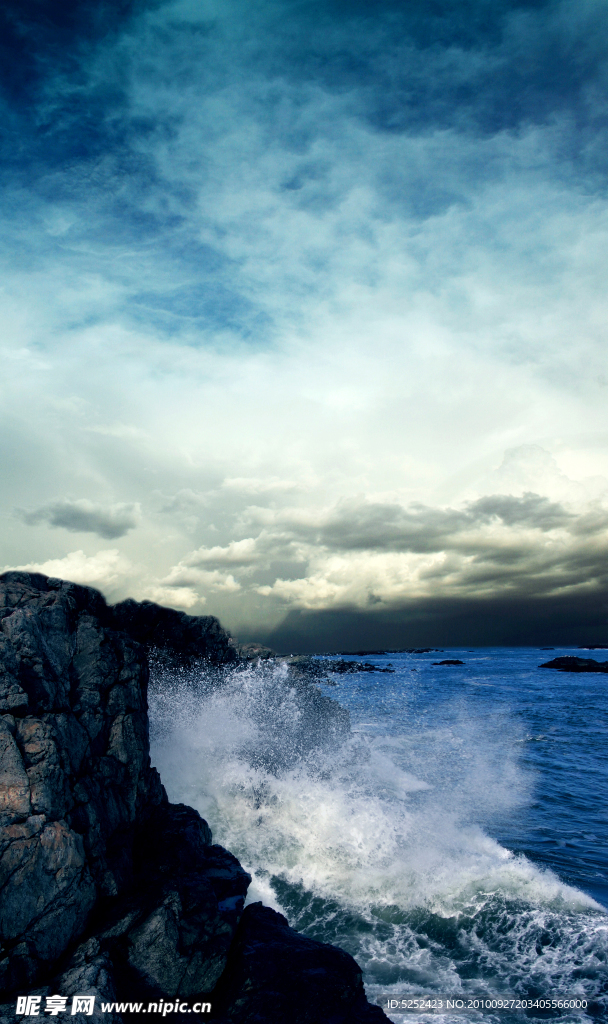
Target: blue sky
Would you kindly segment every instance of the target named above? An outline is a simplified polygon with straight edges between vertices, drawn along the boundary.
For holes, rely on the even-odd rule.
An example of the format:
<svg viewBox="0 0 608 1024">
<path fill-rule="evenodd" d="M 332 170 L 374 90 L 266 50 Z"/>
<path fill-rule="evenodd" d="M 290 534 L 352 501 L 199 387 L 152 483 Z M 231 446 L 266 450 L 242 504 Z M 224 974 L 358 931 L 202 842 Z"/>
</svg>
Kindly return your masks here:
<svg viewBox="0 0 608 1024">
<path fill-rule="evenodd" d="M 130 595 L 218 616 L 241 635 L 267 636 L 295 617 L 353 615 L 395 622 L 413 608 L 445 606 L 478 619 L 481 601 L 531 602 L 545 622 L 551 602 L 565 600 L 583 622 L 591 600 L 600 632 L 608 616 L 606 585 L 608 462 L 606 323 L 608 9 L 601 2 L 278 2 L 7 3 L 2 12 L 2 334 L 3 566 L 26 566 L 98 586 L 111 600 Z"/>
</svg>

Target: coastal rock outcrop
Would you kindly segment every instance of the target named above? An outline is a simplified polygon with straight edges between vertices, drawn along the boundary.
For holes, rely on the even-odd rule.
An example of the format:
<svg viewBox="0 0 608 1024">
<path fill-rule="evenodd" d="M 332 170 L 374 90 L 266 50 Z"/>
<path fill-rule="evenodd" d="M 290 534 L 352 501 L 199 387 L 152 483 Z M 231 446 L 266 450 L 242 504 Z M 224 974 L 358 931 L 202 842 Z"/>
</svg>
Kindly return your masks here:
<svg viewBox="0 0 608 1024">
<path fill-rule="evenodd" d="M 226 1024 L 285 1024 L 296 1020 L 301 1024 L 340 1022 L 347 1024 L 378 1024 L 386 1018 L 380 1007 L 370 1005 L 366 1000 L 360 970 L 353 958 L 339 948 L 317 942 L 295 932 L 284 917 L 259 903 L 248 905 L 242 916 L 225 973 L 217 989 L 217 1006 Z"/>
<path fill-rule="evenodd" d="M 321 658 L 308 655 L 295 655 L 286 660 L 291 670 L 315 678 L 322 678 L 336 674 L 340 675 L 362 673 L 394 673 L 394 667 L 390 664 L 383 667 L 367 662 L 352 661 L 339 658 Z"/>
<path fill-rule="evenodd" d="M 236 663 L 241 657 L 236 644 L 214 616 L 192 616 L 174 609 L 166 608 L 149 601 L 137 602 L 131 598 L 112 606 L 111 612 L 114 628 L 128 634 L 132 639 L 141 644 L 149 651 L 154 651 L 167 662 L 187 665 L 202 659 L 213 665 L 227 665 Z"/>
<path fill-rule="evenodd" d="M 600 662 L 594 659 L 586 658 L 582 658 L 575 656 L 561 656 L 540 665 L 539 667 L 555 669 L 555 670 L 569 672 L 587 672 L 608 673 L 608 661 Z"/>
<path fill-rule="evenodd" d="M 194 808 L 170 804 L 157 772 L 150 764 L 147 711 L 148 650 L 164 650 L 173 658 L 198 658 L 216 666 L 239 664 L 237 646 L 212 616 L 201 620 L 146 603 L 123 602 L 112 610 L 96 590 L 40 575 L 12 571 L 0 577 L 0 994 L 0 1021 L 15 1021 L 15 995 L 92 995 L 99 999 L 93 1016 L 78 1012 L 70 1017 L 78 1024 L 98 1020 L 111 1024 L 137 1018 L 114 1011 L 101 1014 L 99 1001 L 208 996 L 217 1009 L 212 1018 L 233 1023 L 281 1019 L 258 1016 L 268 984 L 284 999 L 296 984 L 322 1002 L 323 991 L 336 1002 L 335 1024 L 386 1019 L 380 1010 L 366 1004 L 357 964 L 346 954 L 298 935 L 272 910 L 242 910 L 250 878 L 232 854 L 213 842 L 210 828 Z M 329 1019 L 324 1015 L 306 1015 L 295 1007 L 289 1019 L 295 1024 Z"/>
</svg>

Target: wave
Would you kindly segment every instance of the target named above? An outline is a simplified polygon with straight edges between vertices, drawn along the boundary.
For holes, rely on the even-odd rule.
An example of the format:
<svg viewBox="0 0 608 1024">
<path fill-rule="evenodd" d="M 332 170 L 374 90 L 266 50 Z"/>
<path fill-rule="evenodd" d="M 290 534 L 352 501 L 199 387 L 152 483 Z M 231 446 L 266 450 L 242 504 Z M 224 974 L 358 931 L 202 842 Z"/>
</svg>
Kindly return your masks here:
<svg viewBox="0 0 608 1024">
<path fill-rule="evenodd" d="M 513 745 L 501 744 L 485 724 L 486 742 L 463 742 L 468 730 L 478 737 L 474 723 L 461 721 L 457 742 L 431 726 L 387 736 L 372 718 L 368 726 L 351 732 L 317 688 L 290 675 L 285 665 L 270 664 L 227 673 L 221 679 L 202 670 L 185 677 L 161 671 L 152 679 L 150 705 L 153 756 L 171 798 L 194 805 L 210 823 L 216 840 L 231 849 L 254 876 L 248 901 L 259 899 L 284 913 L 292 925 L 321 940 L 336 943 L 351 952 L 362 965 L 369 996 L 382 992 L 499 992 L 598 995 L 608 958 L 608 919 L 598 903 L 546 870 L 504 848 L 488 834 L 487 824 L 496 813 L 527 797 L 526 782 L 513 759 Z"/>
</svg>

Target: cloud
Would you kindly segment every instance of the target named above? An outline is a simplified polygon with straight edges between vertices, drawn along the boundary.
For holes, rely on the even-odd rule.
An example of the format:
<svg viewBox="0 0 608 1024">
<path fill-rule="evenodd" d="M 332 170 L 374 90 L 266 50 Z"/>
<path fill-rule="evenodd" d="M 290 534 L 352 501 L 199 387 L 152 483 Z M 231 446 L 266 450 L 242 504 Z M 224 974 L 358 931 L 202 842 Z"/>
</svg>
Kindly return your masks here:
<svg viewBox="0 0 608 1024">
<path fill-rule="evenodd" d="M 239 541 L 234 541 L 225 547 L 216 545 L 210 548 L 202 547 L 188 555 L 185 560 L 185 564 L 191 566 L 199 566 L 208 564 L 221 565 L 250 565 L 257 560 L 256 542 L 255 538 L 246 538 Z"/>
<path fill-rule="evenodd" d="M 19 565 L 4 566 L 2 571 L 17 570 L 42 573 L 46 575 L 88 585 L 110 588 L 128 577 L 133 567 L 125 557 L 116 549 L 99 550 L 94 556 L 88 556 L 81 550 L 71 552 L 63 558 L 51 559 L 42 562 Z"/>
<path fill-rule="evenodd" d="M 530 492 L 519 495 L 491 494 L 450 508 L 366 499 L 342 499 L 327 507 L 314 509 L 307 505 L 278 508 L 251 506 L 240 516 L 240 529 L 250 529 L 249 535 L 224 545 L 202 546 L 183 556 L 160 583 L 166 588 L 186 588 L 216 600 L 230 597 L 229 614 L 251 615 L 251 608 L 262 601 L 258 614 L 267 619 L 281 609 L 323 610 L 360 609 L 375 613 L 411 603 L 443 600 L 495 600 L 508 594 L 538 600 L 568 593 L 600 592 L 608 586 L 608 510 L 597 503 L 573 507 Z"/>
<path fill-rule="evenodd" d="M 58 499 L 34 510 L 18 510 L 17 513 L 28 526 L 44 522 L 53 527 L 66 529 L 71 532 L 85 532 L 94 533 L 105 539 L 118 539 L 137 526 L 140 518 L 140 510 L 138 504 L 117 503 L 113 505 L 103 506 L 82 498 L 74 501 L 67 499 Z"/>
<path fill-rule="evenodd" d="M 288 535 L 308 560 L 309 572 L 290 579 L 279 578 L 256 588 L 262 596 L 277 598 L 294 607 L 312 609 L 348 607 L 366 608 L 440 596 L 491 596 L 511 592 L 537 596 L 606 586 L 608 579 L 605 560 L 608 553 L 608 510 L 598 507 L 575 511 L 528 491 L 521 496 L 491 495 L 466 504 L 460 509 L 361 501 L 342 502 L 314 516 L 304 510 L 288 509 L 274 514 L 279 532 L 278 544 L 284 549 Z M 272 551 L 268 511 L 265 516 L 265 550 Z"/>
<path fill-rule="evenodd" d="M 520 595 L 491 598 L 439 598 L 403 603 L 394 608 L 315 610 L 292 609 L 276 629 L 256 633 L 261 640 L 280 652 L 352 651 L 422 647 L 454 647 L 526 645 L 562 647 L 605 643 L 608 608 L 608 590 L 597 593 L 560 595 L 538 599 Z"/>
<path fill-rule="evenodd" d="M 183 608 L 189 611 L 194 610 L 195 614 L 206 602 L 206 598 L 190 587 L 185 586 L 159 585 L 153 585 L 145 592 L 145 598 L 153 601 L 163 606 Z"/>
<path fill-rule="evenodd" d="M 229 593 L 235 593 L 241 589 L 241 585 L 234 578 L 232 574 L 224 573 L 218 570 L 204 570 L 184 564 L 179 564 L 173 568 L 167 577 L 161 581 L 161 587 L 168 588 L 201 587 L 206 590 L 215 591 L 223 591 Z"/>
<path fill-rule="evenodd" d="M 266 545 L 268 549 L 273 526 L 283 545 L 287 539 L 303 541 L 335 550 L 437 552 L 449 547 L 466 549 L 470 542 L 467 538 L 485 536 L 490 540 L 496 533 L 495 524 L 504 527 L 525 527 L 543 532 L 570 527 L 578 517 L 561 504 L 538 494 L 526 492 L 521 496 L 505 495 L 489 495 L 465 504 L 461 509 L 433 507 L 413 502 L 408 508 L 398 503 L 375 502 L 365 498 L 341 500 L 330 508 L 313 512 L 304 508 L 288 508 L 275 512 L 268 509 L 250 508 L 244 517 L 244 522 L 262 522 L 266 527 Z M 250 538 L 247 542 L 252 551 L 257 542 Z"/>
<path fill-rule="evenodd" d="M 301 483 L 294 481 L 271 477 L 267 478 L 253 478 L 242 477 L 240 478 L 227 478 L 222 481 L 221 487 L 226 490 L 244 494 L 271 494 L 274 492 L 288 492 L 296 490 L 301 487 Z"/>
<path fill-rule="evenodd" d="M 293 609 L 396 609 L 405 603 L 553 593 L 603 586 L 608 466 L 605 402 L 606 257 L 608 237 L 605 55 L 606 7 L 595 0 L 532 2 L 326 4 L 200 0 L 125 3 L 120 8 L 46 4 L 44 17 L 12 0 L 4 11 L 11 56 L 0 67 L 6 135 L 15 141 L 2 155 L 3 392 L 0 419 L 4 561 L 41 565 L 59 561 L 55 528 L 111 539 L 132 568 L 111 583 L 141 596 L 217 613 L 231 622 L 267 624 Z M 55 499 L 48 494 L 112 495 L 113 504 Z"/>
</svg>

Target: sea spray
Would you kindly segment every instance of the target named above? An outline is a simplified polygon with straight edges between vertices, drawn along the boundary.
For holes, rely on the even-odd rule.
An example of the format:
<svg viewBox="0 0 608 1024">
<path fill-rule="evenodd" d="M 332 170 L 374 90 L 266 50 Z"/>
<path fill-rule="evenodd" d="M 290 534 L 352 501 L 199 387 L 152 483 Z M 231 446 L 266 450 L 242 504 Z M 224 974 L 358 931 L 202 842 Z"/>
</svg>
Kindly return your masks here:
<svg viewBox="0 0 608 1024">
<path fill-rule="evenodd" d="M 493 840 L 488 826 L 529 798 L 530 778 L 518 765 L 521 729 L 502 712 L 480 721 L 458 700 L 439 723 L 401 720 L 388 730 L 369 703 L 367 721 L 361 719 L 352 732 L 319 689 L 289 673 L 283 662 L 214 674 L 196 669 L 186 677 L 159 669 L 153 676 L 150 698 L 153 754 L 171 798 L 193 804 L 211 824 L 215 839 L 234 851 L 254 877 L 249 899 L 260 899 L 285 913 L 291 924 L 314 937 L 340 945 L 356 957 L 364 969 L 368 993 L 449 992 L 597 994 L 606 960 L 607 918 L 591 898 Z"/>
</svg>

